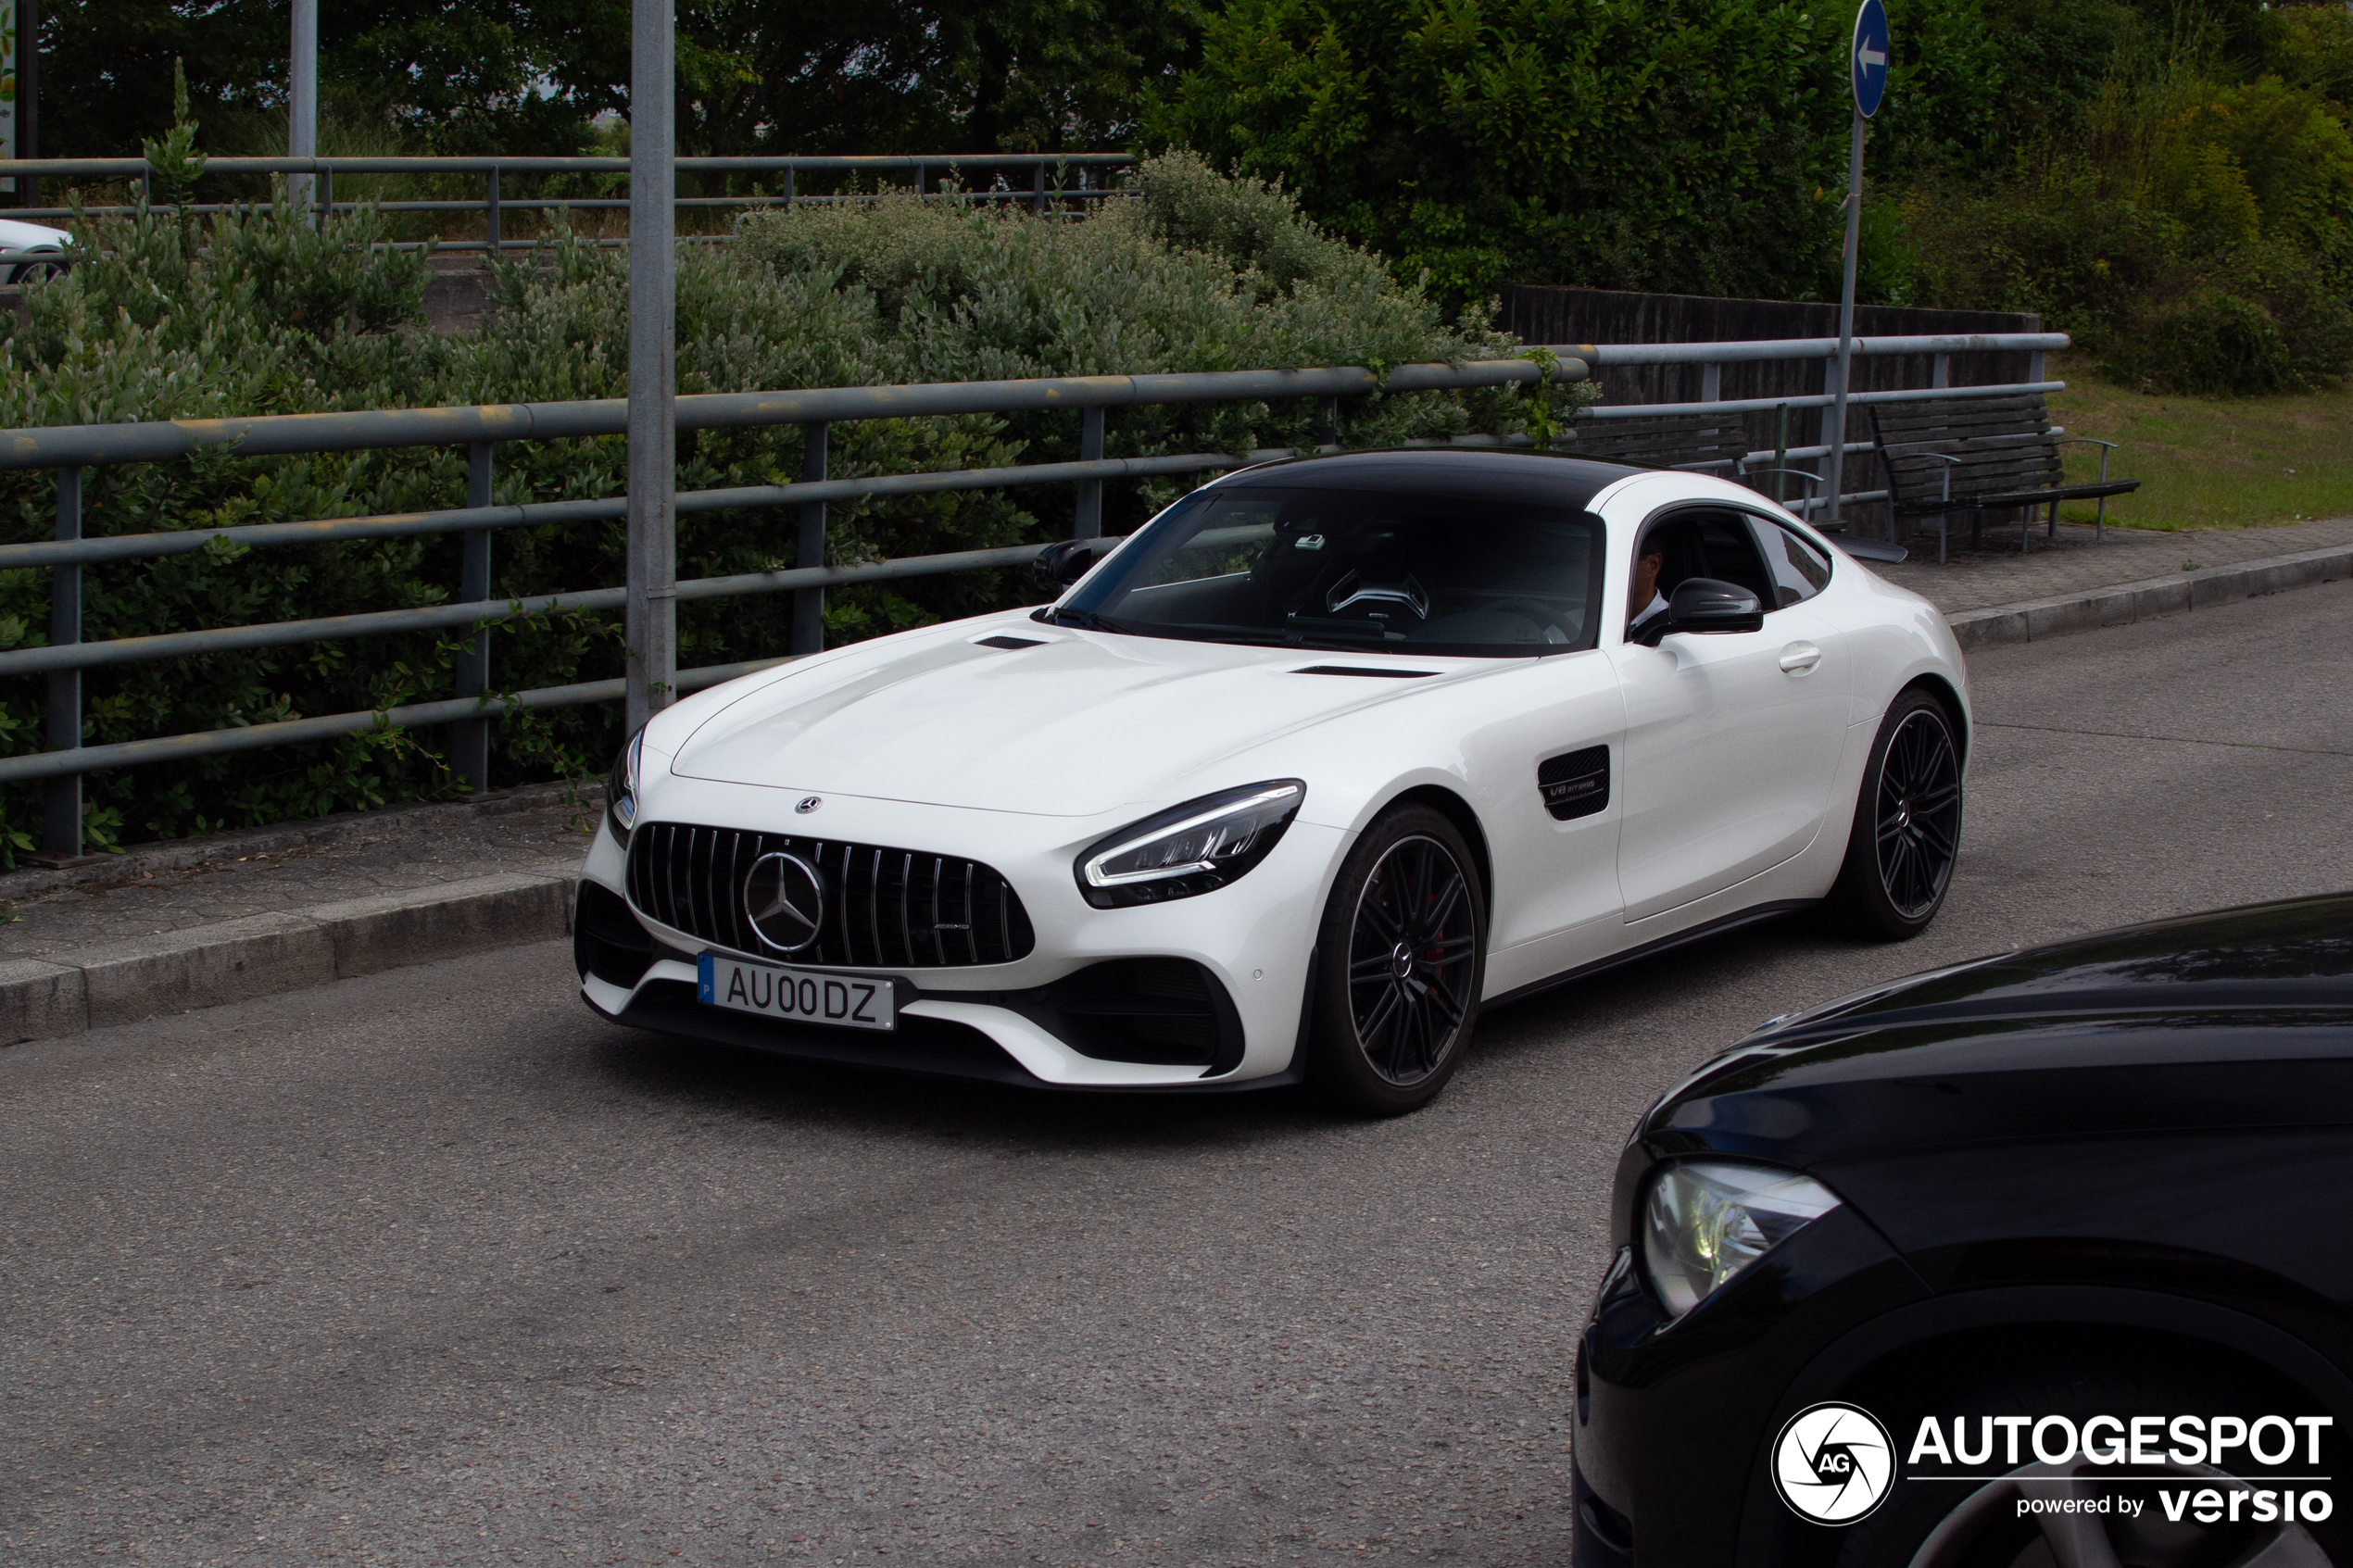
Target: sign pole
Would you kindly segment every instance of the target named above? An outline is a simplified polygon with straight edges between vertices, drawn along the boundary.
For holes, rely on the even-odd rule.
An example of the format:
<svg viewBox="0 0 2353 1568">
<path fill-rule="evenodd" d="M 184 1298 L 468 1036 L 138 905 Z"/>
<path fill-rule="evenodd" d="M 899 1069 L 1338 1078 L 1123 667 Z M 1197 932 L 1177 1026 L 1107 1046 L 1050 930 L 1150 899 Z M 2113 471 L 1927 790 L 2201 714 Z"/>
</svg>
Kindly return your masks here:
<svg viewBox="0 0 2353 1568">
<path fill-rule="evenodd" d="M 1853 118 L 1843 252 L 1836 388 L 1827 444 L 1831 448 L 1826 459 L 1826 516 L 1832 524 L 1840 521 L 1847 410 L 1851 377 L 1855 300 L 1856 282 L 1865 118 L 1858 107 Z"/>
<path fill-rule="evenodd" d="M 1848 62 L 1855 109 L 1850 142 L 1848 191 L 1846 198 L 1836 383 L 1825 430 L 1823 519 L 1833 525 L 1840 521 L 1846 439 L 1846 418 L 1852 374 L 1855 301 L 1858 263 L 1865 124 L 1883 102 L 1890 60 L 1889 31 L 1881 0 L 1862 0 L 1854 25 Z"/>
<path fill-rule="evenodd" d="M 675 694 L 675 546 L 673 31 L 672 0 L 633 0 L 627 405 L 626 722 L 632 734 L 673 700 Z"/>
</svg>

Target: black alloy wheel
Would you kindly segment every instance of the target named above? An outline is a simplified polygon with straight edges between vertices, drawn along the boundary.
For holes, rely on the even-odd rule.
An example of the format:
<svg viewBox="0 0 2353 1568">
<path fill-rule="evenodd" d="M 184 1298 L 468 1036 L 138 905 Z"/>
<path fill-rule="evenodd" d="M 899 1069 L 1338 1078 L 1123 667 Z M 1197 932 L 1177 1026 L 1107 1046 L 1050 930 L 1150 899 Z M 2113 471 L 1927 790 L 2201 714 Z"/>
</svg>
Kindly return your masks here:
<svg viewBox="0 0 2353 1568">
<path fill-rule="evenodd" d="M 1950 717 L 1941 702 L 1915 688 L 1899 696 L 1882 721 L 1862 782 L 1845 859 L 1831 899 L 1860 934 L 1883 940 L 1900 940 L 1916 935 L 1932 921 L 1948 893 L 1959 847 L 1963 808 L 1961 760 Z"/>
<path fill-rule="evenodd" d="M 1474 858 L 1453 824 L 1433 809 L 1413 806 L 1386 815 L 1365 833 L 1343 867 L 1321 926 L 1310 1054 L 1312 1077 L 1327 1098 L 1350 1110 L 1379 1116 L 1409 1111 L 1431 1100 L 1456 1070 L 1475 1024 L 1484 969 L 1484 897 Z"/>
</svg>

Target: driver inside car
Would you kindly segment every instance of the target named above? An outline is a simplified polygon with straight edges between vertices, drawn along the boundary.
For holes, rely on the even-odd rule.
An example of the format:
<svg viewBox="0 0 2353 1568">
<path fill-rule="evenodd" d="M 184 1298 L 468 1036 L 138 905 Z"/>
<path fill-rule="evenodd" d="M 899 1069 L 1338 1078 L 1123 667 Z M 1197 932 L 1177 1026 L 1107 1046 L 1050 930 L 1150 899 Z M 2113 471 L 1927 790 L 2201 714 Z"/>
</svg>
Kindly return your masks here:
<svg viewBox="0 0 2353 1568">
<path fill-rule="evenodd" d="M 1628 638 L 1631 640 L 1640 628 L 1668 610 L 1668 603 L 1657 585 L 1664 561 L 1664 552 L 1657 534 L 1644 543 L 1647 553 L 1639 556 L 1634 564 L 1629 603 Z"/>
</svg>

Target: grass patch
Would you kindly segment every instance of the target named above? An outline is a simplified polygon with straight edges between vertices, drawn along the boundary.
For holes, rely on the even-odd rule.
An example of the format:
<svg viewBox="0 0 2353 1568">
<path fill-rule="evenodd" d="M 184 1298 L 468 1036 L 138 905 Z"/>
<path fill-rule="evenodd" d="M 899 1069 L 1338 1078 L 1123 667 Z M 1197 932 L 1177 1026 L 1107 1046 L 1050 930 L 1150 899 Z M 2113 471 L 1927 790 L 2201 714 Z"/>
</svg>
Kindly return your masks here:
<svg viewBox="0 0 2353 1568">
<path fill-rule="evenodd" d="M 2071 357 L 2053 358 L 2050 376 L 2070 381 L 2069 390 L 2049 396 L 2050 416 L 2070 433 L 2123 443 L 2110 458 L 2110 477 L 2142 479 L 2140 491 L 2108 501 L 2108 523 L 2158 531 L 2272 525 L 2353 515 L 2353 388 L 2316 394 L 2233 398 L 2208 398 L 2137 393 L 2095 378 L 2088 362 Z M 2098 479 L 2100 447 L 2065 446 L 2070 482 L 2085 483 Z M 2062 521 L 2092 522 L 2095 503 L 2070 503 L 2061 507 Z"/>
</svg>

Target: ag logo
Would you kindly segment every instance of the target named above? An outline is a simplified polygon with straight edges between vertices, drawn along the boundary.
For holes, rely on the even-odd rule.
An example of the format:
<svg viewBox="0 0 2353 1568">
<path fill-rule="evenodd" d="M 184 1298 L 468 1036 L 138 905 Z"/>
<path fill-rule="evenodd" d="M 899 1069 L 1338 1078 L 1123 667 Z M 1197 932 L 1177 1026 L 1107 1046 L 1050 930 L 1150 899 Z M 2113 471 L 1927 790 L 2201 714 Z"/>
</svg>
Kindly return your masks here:
<svg viewBox="0 0 2353 1568">
<path fill-rule="evenodd" d="M 1799 1515 L 1817 1524 L 1841 1525 L 1855 1523 L 1870 1513 L 1885 1497 L 1894 1478 L 1892 1440 L 1884 1427 L 1868 1412 L 1850 1405 L 1827 1401 L 1800 1411 L 1782 1428 L 1770 1451 L 1774 1483 L 1783 1500 Z"/>
<path fill-rule="evenodd" d="M 745 884 L 745 910 L 755 932 L 769 947 L 783 952 L 798 952 L 814 941 L 821 927 L 824 906 L 824 883 L 818 872 L 797 857 L 779 851 L 761 856 L 753 865 Z"/>
</svg>

